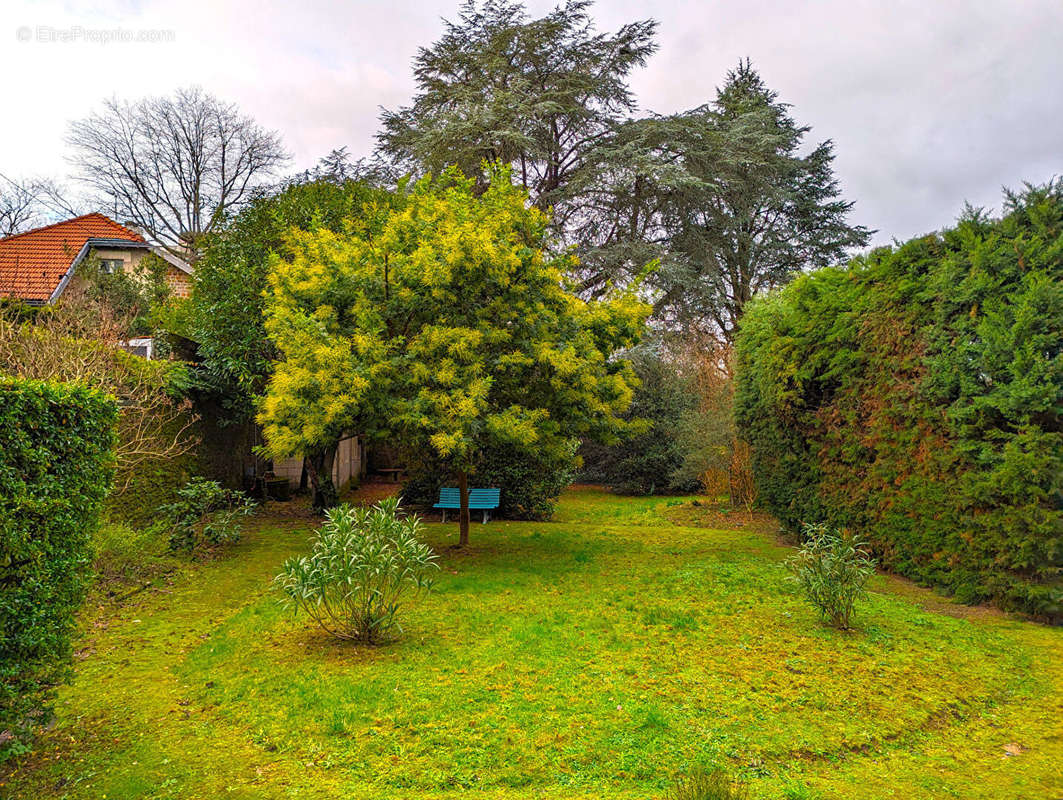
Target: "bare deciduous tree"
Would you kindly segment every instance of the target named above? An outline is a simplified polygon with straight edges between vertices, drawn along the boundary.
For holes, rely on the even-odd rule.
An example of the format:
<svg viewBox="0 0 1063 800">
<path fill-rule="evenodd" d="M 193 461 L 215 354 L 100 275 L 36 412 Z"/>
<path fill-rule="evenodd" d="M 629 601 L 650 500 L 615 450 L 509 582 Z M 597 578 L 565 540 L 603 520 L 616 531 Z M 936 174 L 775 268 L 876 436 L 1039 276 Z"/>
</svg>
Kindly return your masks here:
<svg viewBox="0 0 1063 800">
<path fill-rule="evenodd" d="M 22 231 L 34 226 L 41 210 L 36 193 L 35 188 L 31 182 L 11 182 L 0 184 L 0 236 L 8 236 Z"/>
<path fill-rule="evenodd" d="M 756 501 L 757 489 L 752 469 L 750 445 L 739 437 L 734 421 L 734 355 L 732 347 L 710 334 L 692 338 L 679 346 L 674 356 L 685 373 L 691 375 L 698 398 L 698 407 L 683 414 L 679 424 L 679 439 L 685 456 L 681 471 L 682 476 L 699 480 L 711 497 L 728 494 L 732 506 L 742 506 L 751 514 Z"/>
<path fill-rule="evenodd" d="M 71 124 L 66 142 L 75 150 L 71 160 L 81 180 L 122 220 L 131 220 L 174 253 L 187 256 L 201 235 L 211 230 L 232 209 L 246 199 L 253 188 L 268 180 L 289 158 L 277 133 L 265 129 L 235 106 L 195 87 L 179 90 L 172 96 L 146 98 L 135 103 L 112 98 L 104 101 L 103 110 Z"/>
<path fill-rule="evenodd" d="M 64 198 L 65 193 L 55 181 L 41 178 L 16 180 L 0 173 L 0 237 L 10 236 L 48 223 L 63 215 L 76 216 L 77 214 Z"/>
</svg>

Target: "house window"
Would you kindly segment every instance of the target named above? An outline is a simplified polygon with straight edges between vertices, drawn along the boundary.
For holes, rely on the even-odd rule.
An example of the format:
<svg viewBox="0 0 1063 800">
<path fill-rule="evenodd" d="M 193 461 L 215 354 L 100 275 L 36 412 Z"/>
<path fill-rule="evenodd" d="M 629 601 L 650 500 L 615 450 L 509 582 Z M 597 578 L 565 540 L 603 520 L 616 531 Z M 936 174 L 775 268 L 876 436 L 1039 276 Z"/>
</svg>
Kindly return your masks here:
<svg viewBox="0 0 1063 800">
<path fill-rule="evenodd" d="M 102 274 L 113 274 L 123 271 L 123 259 L 109 259 L 100 259 L 100 266 Z"/>
<path fill-rule="evenodd" d="M 154 345 L 153 338 L 147 337 L 145 338 L 134 338 L 122 343 L 123 348 L 133 354 L 152 361 L 154 354 Z"/>
</svg>

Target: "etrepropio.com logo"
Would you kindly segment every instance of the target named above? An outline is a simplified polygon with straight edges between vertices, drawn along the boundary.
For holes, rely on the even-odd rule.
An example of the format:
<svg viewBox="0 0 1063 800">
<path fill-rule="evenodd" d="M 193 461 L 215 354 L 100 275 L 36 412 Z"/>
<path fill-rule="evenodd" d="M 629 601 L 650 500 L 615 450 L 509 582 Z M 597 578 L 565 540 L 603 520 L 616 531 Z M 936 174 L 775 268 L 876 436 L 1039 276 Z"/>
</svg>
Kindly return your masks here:
<svg viewBox="0 0 1063 800">
<path fill-rule="evenodd" d="M 66 44 L 71 43 L 105 44 L 122 43 L 161 43 L 174 42 L 176 38 L 175 30 L 169 29 L 94 28 L 79 26 L 60 27 L 44 25 L 30 26 L 25 25 L 16 28 L 16 41 L 24 43 Z"/>
</svg>

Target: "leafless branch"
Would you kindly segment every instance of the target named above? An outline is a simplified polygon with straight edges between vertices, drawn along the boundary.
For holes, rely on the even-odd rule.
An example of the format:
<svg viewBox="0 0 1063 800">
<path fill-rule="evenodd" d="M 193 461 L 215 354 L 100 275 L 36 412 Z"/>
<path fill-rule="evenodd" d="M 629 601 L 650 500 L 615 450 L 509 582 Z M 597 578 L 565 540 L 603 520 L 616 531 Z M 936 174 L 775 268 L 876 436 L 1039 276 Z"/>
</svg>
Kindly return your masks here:
<svg viewBox="0 0 1063 800">
<path fill-rule="evenodd" d="M 138 470 L 148 462 L 174 459 L 192 450 L 198 442 L 192 431 L 196 420 L 188 400 L 177 400 L 168 393 L 162 379 L 163 364 L 144 360 L 122 350 L 120 343 L 130 321 L 117 312 L 71 286 L 58 307 L 43 309 L 34 323 L 16 324 L 0 318 L 0 371 L 28 378 L 76 382 L 100 389 L 117 398 L 120 411 L 118 429 L 116 491 L 120 493 L 129 488 Z"/>
<path fill-rule="evenodd" d="M 77 216 L 76 212 L 72 213 L 68 202 L 62 198 L 64 194 L 56 182 L 49 179 L 38 178 L 30 179 L 14 179 L 0 172 L 0 238 L 26 231 L 49 223 L 66 215 Z"/>
</svg>

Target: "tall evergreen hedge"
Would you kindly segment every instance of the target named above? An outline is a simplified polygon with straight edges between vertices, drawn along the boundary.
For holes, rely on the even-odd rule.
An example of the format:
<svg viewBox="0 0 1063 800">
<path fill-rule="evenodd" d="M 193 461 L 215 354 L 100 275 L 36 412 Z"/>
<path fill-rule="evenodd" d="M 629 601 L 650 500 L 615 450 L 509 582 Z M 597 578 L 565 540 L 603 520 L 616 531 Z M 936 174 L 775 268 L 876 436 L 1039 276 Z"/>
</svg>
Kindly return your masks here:
<svg viewBox="0 0 1063 800">
<path fill-rule="evenodd" d="M 886 566 L 921 582 L 945 588 L 966 601 L 989 600 L 1057 620 L 1063 617 L 1063 206 L 1063 182 L 1006 195 L 1005 214 L 997 220 L 970 209 L 954 229 L 875 251 L 843 268 L 818 271 L 751 305 L 737 340 L 736 422 L 751 445 L 761 499 L 792 530 L 802 521 L 824 521 L 866 533 Z"/>
<path fill-rule="evenodd" d="M 117 409 L 113 401 L 93 390 L 64 384 L 0 377 L 0 760 L 24 749 L 33 726 L 45 719 L 51 690 L 68 674 L 71 652 L 70 637 L 76 610 L 83 601 L 91 535 L 112 478 L 112 457 Z"/>
</svg>

